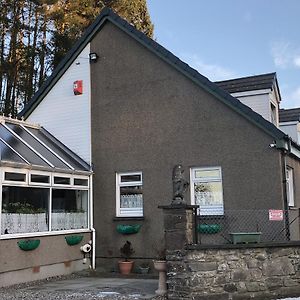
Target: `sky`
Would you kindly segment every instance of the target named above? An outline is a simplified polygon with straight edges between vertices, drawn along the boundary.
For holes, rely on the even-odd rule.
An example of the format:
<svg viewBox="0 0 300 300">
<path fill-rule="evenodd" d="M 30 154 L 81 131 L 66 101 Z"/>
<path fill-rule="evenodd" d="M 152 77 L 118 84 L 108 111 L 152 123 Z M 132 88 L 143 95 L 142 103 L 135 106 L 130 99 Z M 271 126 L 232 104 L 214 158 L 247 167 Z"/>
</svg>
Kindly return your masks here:
<svg viewBox="0 0 300 300">
<path fill-rule="evenodd" d="M 223 80 L 267 73 L 276 72 L 282 99 L 280 107 L 287 108 L 300 107 L 300 0 L 147 0 L 150 16 L 154 26 L 154 39 L 160 44 L 212 81 Z"/>
</svg>

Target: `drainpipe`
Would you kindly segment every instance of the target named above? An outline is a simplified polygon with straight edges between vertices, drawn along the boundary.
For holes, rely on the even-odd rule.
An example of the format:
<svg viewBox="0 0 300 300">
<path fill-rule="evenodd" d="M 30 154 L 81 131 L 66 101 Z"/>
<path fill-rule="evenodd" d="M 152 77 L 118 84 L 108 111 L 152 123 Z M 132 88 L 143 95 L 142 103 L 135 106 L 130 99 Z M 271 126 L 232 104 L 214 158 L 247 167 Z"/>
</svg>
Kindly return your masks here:
<svg viewBox="0 0 300 300">
<path fill-rule="evenodd" d="M 286 172 L 287 168 L 286 159 L 287 155 L 291 152 L 291 140 L 287 137 L 285 137 L 286 144 L 285 147 L 279 147 L 277 145 L 277 148 L 281 150 L 281 154 L 282 174 L 282 181 L 283 195 L 284 209 L 286 212 L 285 217 L 286 235 L 288 240 L 290 240 L 290 236 L 289 219 L 288 211 L 289 207 L 288 205 L 287 188 L 286 184 L 287 184 Z"/>
<path fill-rule="evenodd" d="M 90 179 L 90 228 L 92 232 L 92 254 L 91 263 L 91 267 L 94 271 L 96 268 L 96 232 L 93 226 L 94 226 L 93 221 L 93 174 L 91 174 Z"/>
</svg>

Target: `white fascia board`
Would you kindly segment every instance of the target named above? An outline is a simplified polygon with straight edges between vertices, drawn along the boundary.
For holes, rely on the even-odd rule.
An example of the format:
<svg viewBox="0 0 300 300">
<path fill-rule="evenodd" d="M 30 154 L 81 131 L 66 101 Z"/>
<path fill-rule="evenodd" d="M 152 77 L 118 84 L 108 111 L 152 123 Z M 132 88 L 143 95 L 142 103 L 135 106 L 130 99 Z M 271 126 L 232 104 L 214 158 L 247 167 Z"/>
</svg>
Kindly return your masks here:
<svg viewBox="0 0 300 300">
<path fill-rule="evenodd" d="M 291 146 L 291 152 L 289 152 L 295 156 L 300 159 L 300 150 L 299 150 L 293 146 Z"/>
<path fill-rule="evenodd" d="M 237 98 L 238 97 L 254 96 L 257 95 L 269 94 L 271 91 L 271 89 L 265 89 L 261 90 L 257 90 L 241 92 L 231 93 L 232 96 Z"/>
<path fill-rule="evenodd" d="M 287 122 L 281 122 L 280 121 L 279 126 L 285 126 L 296 125 L 300 122 L 298 121 L 291 121 Z"/>
</svg>

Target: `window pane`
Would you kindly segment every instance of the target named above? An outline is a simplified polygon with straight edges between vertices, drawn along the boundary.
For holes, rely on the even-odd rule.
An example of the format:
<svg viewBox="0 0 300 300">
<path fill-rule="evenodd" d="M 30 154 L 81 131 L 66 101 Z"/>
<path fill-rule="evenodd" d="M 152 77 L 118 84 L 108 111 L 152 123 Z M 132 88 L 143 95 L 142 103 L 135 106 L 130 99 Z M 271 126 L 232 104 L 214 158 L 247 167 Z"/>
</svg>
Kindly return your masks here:
<svg viewBox="0 0 300 300">
<path fill-rule="evenodd" d="M 27 233 L 48 231 L 48 213 L 49 193 L 49 189 L 22 187 L 12 187 L 2 186 L 2 204 L 1 227 L 1 234 Z"/>
<path fill-rule="evenodd" d="M 129 216 L 142 216 L 143 214 L 143 201 L 142 186 L 131 186 L 127 187 L 120 187 L 120 214 L 124 216 L 128 215 Z"/>
<path fill-rule="evenodd" d="M 54 177 L 54 184 L 56 184 L 69 185 L 70 183 L 70 178 L 64 177 Z"/>
<path fill-rule="evenodd" d="M 141 181 L 141 174 L 134 174 L 130 175 L 121 175 L 121 182 L 136 182 Z"/>
<path fill-rule="evenodd" d="M 9 181 L 13 181 L 24 182 L 26 181 L 26 174 L 21 173 L 5 172 L 5 180 Z"/>
<path fill-rule="evenodd" d="M 81 186 L 88 186 L 88 179 L 84 179 L 76 178 L 74 180 L 74 185 Z"/>
<path fill-rule="evenodd" d="M 195 203 L 200 206 L 200 213 L 201 215 L 206 214 L 222 214 L 223 212 L 223 204 L 222 183 L 220 182 L 204 182 L 200 183 L 195 183 L 194 187 L 195 191 Z"/>
<path fill-rule="evenodd" d="M 76 190 L 56 189 L 52 189 L 52 230 L 61 230 L 80 229 L 88 227 L 88 191 Z"/>
<path fill-rule="evenodd" d="M 32 174 L 31 177 L 31 182 L 40 183 L 49 183 L 50 181 L 50 177 L 46 175 L 44 175 Z"/>
<path fill-rule="evenodd" d="M 220 170 L 218 169 L 213 169 L 209 170 L 195 170 L 195 178 L 220 178 Z"/>
</svg>

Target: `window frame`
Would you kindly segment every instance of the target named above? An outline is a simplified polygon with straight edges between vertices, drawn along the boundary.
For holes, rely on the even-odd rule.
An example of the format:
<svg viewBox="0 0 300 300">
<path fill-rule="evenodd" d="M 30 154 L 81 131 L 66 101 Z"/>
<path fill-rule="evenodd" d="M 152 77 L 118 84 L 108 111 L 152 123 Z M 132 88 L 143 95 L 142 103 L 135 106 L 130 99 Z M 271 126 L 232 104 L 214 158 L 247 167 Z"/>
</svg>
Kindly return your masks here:
<svg viewBox="0 0 300 300">
<path fill-rule="evenodd" d="M 56 235 L 72 233 L 83 232 L 90 232 L 92 224 L 91 216 L 92 210 L 91 204 L 92 198 L 92 193 L 90 189 L 92 177 L 91 175 L 82 175 L 62 173 L 53 173 L 45 171 L 31 170 L 19 168 L 5 167 L 0 168 L 0 191 L 1 195 L 0 200 L 0 226 L 1 226 L 2 206 L 2 186 L 9 186 L 39 188 L 48 189 L 49 191 L 48 216 L 49 220 L 48 231 L 40 232 L 23 233 L 1 234 L 1 227 L 0 228 L 0 240 L 5 239 L 21 238 L 30 237 L 41 236 Z M 87 227 L 82 229 L 70 229 L 58 231 L 52 230 L 52 190 L 54 189 L 84 190 L 88 192 L 87 207 Z M 9 181 L 5 180 L 5 172 L 19 173 L 26 174 L 26 182 L 13 181 Z M 45 183 L 31 182 L 31 175 L 41 175 L 50 176 L 50 183 Z M 54 184 L 54 176 L 61 177 L 65 177 L 70 178 L 70 185 Z M 74 178 L 84 179 L 88 179 L 88 186 L 80 186 L 74 185 Z"/>
<path fill-rule="evenodd" d="M 286 168 L 286 190 L 288 207 L 295 207 L 295 193 L 294 176 L 294 169 L 288 166 Z"/>
<path fill-rule="evenodd" d="M 121 203 L 121 191 L 120 193 L 121 187 L 139 186 L 143 187 L 143 175 L 142 171 L 134 171 L 132 172 L 117 172 L 116 175 L 116 217 L 120 218 L 125 217 L 143 217 L 144 215 L 144 196 L 143 198 L 143 203 L 142 208 L 139 213 L 134 212 L 130 213 L 130 208 L 127 213 L 122 213 L 120 205 Z M 130 175 L 140 175 L 142 180 L 138 181 L 122 182 L 121 179 L 122 176 L 127 176 Z M 142 193 L 143 197 L 144 195 L 142 191 Z"/>
<path fill-rule="evenodd" d="M 4 168 L 1 171 L 1 184 L 6 184 L 10 185 L 12 184 L 18 186 L 27 186 L 28 184 L 29 177 L 28 174 L 28 170 L 24 169 L 5 168 Z M 25 181 L 20 181 L 6 180 L 5 178 L 5 174 L 8 173 L 13 173 L 24 174 L 25 176 Z"/>
<path fill-rule="evenodd" d="M 190 168 L 190 180 L 191 186 L 190 190 L 191 196 L 191 204 L 194 205 L 198 205 L 195 200 L 195 184 L 203 182 L 203 183 L 214 182 L 220 182 L 222 191 L 221 190 L 222 202 L 222 207 L 217 208 L 217 213 L 212 213 L 212 211 L 204 209 L 199 206 L 198 211 L 198 215 L 201 216 L 223 216 L 224 214 L 224 192 L 223 185 L 222 170 L 221 166 L 216 166 L 214 167 L 194 167 Z M 195 177 L 195 172 L 198 171 L 211 171 L 213 170 L 218 170 L 220 176 L 216 177 L 207 177 L 199 178 Z"/>
</svg>

